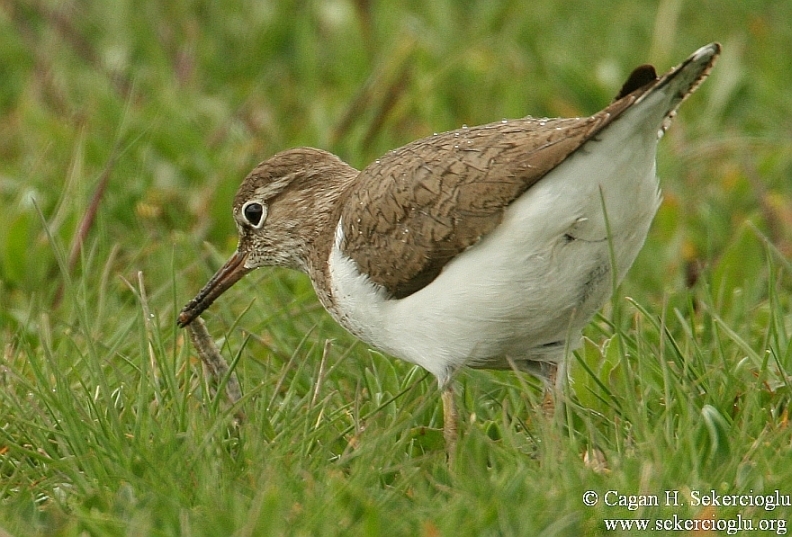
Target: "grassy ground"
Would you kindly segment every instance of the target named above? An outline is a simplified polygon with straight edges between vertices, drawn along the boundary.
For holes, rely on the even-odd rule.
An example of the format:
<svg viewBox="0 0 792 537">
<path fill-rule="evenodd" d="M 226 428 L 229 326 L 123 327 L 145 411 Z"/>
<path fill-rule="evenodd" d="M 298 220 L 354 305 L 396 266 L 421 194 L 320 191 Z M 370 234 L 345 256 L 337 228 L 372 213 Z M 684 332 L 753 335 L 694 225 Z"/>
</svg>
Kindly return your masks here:
<svg viewBox="0 0 792 537">
<path fill-rule="evenodd" d="M 792 517 L 792 508 L 695 505 L 696 494 L 792 495 L 790 302 L 792 234 L 792 80 L 787 54 L 792 50 L 792 4 L 785 0 L 713 1 L 435 2 L 203 2 L 2 0 L 0 4 L 0 511 L 0 535 L 581 535 L 609 533 L 605 519 L 689 519 L 727 525 L 741 517 L 765 534 L 780 534 Z M 666 197 L 645 248 L 618 294 L 586 331 L 587 345 L 574 355 L 565 411 L 554 419 L 542 415 L 536 382 L 507 373 L 467 372 L 459 376 L 463 423 L 457 469 L 449 473 L 442 448 L 440 402 L 434 383 L 424 372 L 371 351 L 338 328 L 320 308 L 305 276 L 278 270 L 261 270 L 236 286 L 204 316 L 229 361 L 238 356 L 247 422 L 231 428 L 230 411 L 208 398 L 197 357 L 174 322 L 177 312 L 235 247 L 235 231 L 228 211 L 235 188 L 251 166 L 278 150 L 299 145 L 325 147 L 359 167 L 391 148 L 433 132 L 510 117 L 590 114 L 607 104 L 632 66 L 651 61 L 662 71 L 714 39 L 724 43 L 724 55 L 708 83 L 685 106 L 660 147 L 659 168 Z M 620 495 L 658 495 L 659 507 L 610 506 Z M 600 495 L 596 506 L 583 504 L 586 490 Z"/>
</svg>

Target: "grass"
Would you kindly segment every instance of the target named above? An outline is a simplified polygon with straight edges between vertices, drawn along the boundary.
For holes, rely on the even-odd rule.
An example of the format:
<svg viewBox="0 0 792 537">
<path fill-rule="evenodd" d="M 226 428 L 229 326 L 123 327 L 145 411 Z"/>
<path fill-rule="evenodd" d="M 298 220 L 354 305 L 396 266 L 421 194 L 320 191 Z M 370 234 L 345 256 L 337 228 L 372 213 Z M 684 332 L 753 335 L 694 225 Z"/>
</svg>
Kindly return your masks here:
<svg viewBox="0 0 792 537">
<path fill-rule="evenodd" d="M 791 495 L 790 427 L 792 195 L 792 77 L 783 62 L 792 46 L 792 6 L 786 1 L 713 2 L 450 2 L 134 2 L 123 0 L 89 3 L 7 0 L 0 4 L 0 402 L 0 535 L 592 535 L 608 533 L 605 518 L 749 519 L 757 526 L 790 522 L 792 509 L 693 505 L 696 493 Z M 535 381 L 508 373 L 462 372 L 457 381 L 463 419 L 457 469 L 449 473 L 442 448 L 440 394 L 424 372 L 370 350 L 337 327 L 320 308 L 304 275 L 261 269 L 241 282 L 204 316 L 228 361 L 237 357 L 247 422 L 232 428 L 232 411 L 211 400 L 195 354 L 175 324 L 175 315 L 236 244 L 229 203 L 240 180 L 254 164 L 280 149 L 306 144 L 332 150 L 359 167 L 390 149 L 433 132 L 510 117 L 590 114 L 607 104 L 633 66 L 652 60 L 662 71 L 713 39 L 723 42 L 725 53 L 708 83 L 685 105 L 660 147 L 659 166 L 665 198 L 644 250 L 612 301 L 587 329 L 585 346 L 573 355 L 565 410 L 553 419 L 542 414 Z M 606 506 L 604 496 L 611 489 L 625 496 L 679 491 L 682 505 L 651 507 Z M 588 489 L 601 495 L 594 508 L 582 504 Z"/>
</svg>

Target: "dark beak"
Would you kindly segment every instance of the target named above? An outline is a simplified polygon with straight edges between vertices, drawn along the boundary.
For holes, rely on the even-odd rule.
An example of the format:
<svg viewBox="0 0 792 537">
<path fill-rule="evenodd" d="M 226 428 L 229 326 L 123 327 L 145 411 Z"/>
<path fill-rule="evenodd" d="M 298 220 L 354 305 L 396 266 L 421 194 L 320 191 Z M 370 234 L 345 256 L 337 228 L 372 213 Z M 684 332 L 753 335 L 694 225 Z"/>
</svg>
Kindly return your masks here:
<svg viewBox="0 0 792 537">
<path fill-rule="evenodd" d="M 247 254 L 237 251 L 217 272 L 192 300 L 188 302 L 178 316 L 177 323 L 180 328 L 188 325 L 213 303 L 218 297 L 252 269 L 244 267 Z"/>
</svg>

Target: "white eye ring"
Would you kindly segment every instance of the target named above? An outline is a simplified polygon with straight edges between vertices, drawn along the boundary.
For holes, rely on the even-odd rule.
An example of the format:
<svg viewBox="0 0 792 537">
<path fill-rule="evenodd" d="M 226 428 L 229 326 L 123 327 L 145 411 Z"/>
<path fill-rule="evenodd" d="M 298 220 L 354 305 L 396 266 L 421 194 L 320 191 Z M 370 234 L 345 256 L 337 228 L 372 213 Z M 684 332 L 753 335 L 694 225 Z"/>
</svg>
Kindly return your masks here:
<svg viewBox="0 0 792 537">
<path fill-rule="evenodd" d="M 257 201 L 249 201 L 244 204 L 241 210 L 242 216 L 246 223 L 255 229 L 260 229 L 263 225 L 266 219 L 267 213 L 267 206 Z"/>
</svg>

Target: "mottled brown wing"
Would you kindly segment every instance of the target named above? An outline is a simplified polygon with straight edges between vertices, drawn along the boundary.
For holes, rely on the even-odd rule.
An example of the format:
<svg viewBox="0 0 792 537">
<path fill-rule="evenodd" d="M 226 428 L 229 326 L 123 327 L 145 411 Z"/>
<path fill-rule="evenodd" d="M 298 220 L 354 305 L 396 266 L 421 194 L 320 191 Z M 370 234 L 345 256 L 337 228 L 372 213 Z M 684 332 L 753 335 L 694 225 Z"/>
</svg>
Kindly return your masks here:
<svg viewBox="0 0 792 537">
<path fill-rule="evenodd" d="M 494 229 L 501 221 L 505 208 L 631 105 L 642 91 L 616 101 L 602 112 L 590 117 L 573 119 L 521 119 L 456 130 L 422 139 L 390 152 L 362 171 L 356 186 L 345 201 L 342 210 L 343 241 L 340 247 L 372 281 L 384 287 L 393 298 L 403 298 L 423 288 L 435 279 L 448 262 Z"/>
</svg>

